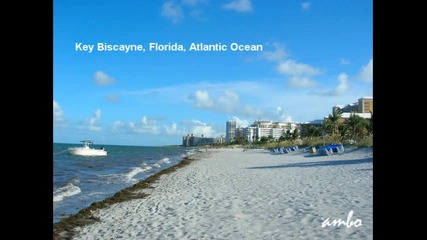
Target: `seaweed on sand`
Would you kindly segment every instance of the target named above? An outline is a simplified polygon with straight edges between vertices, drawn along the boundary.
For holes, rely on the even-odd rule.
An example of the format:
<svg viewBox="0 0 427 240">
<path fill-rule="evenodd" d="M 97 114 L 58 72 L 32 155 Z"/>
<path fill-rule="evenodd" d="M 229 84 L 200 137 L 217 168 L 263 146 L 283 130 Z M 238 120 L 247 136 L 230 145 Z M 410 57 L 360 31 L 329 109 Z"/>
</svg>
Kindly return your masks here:
<svg viewBox="0 0 427 240">
<path fill-rule="evenodd" d="M 81 210 L 77 213 L 69 216 L 53 224 L 53 240 L 64 239 L 73 239 L 75 228 L 80 227 L 100 221 L 99 219 L 92 214 L 96 210 L 109 207 L 114 204 L 131 200 L 144 198 L 149 195 L 140 190 L 153 188 L 153 184 L 157 182 L 162 175 L 168 174 L 191 163 L 193 161 L 209 156 L 209 152 L 203 152 L 185 157 L 177 164 L 168 168 L 164 169 L 153 175 L 133 185 L 118 192 L 112 196 L 101 201 L 92 203 L 90 206 Z"/>
</svg>

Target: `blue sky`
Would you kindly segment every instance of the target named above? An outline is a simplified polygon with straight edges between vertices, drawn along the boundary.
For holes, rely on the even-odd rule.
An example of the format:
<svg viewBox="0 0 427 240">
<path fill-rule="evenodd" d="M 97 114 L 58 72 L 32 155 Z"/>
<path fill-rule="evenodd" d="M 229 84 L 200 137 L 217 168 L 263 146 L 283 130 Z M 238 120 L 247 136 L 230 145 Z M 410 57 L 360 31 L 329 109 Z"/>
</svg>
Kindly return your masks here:
<svg viewBox="0 0 427 240">
<path fill-rule="evenodd" d="M 57 143 L 76 143 L 84 139 L 92 139 L 97 144 L 108 144 L 146 146 L 177 145 L 182 144 L 182 137 L 190 133 L 212 137 L 225 136 L 225 125 L 227 120 L 236 120 L 239 126 L 246 127 L 258 119 L 276 121 L 306 122 L 322 118 L 331 113 L 332 106 L 353 103 L 363 96 L 373 96 L 373 0 L 285 1 L 235 0 L 161 0 L 154 1 L 118 0 L 53 0 L 53 140 Z M 145 51 L 101 51 L 97 49 L 98 43 L 113 45 L 142 45 Z M 217 44 L 226 45 L 227 51 L 189 51 L 191 43 Z M 166 44 L 181 44 L 187 51 L 149 51 L 149 43 Z M 231 51 L 231 43 L 242 45 L 262 45 L 262 51 Z M 93 52 L 79 51 L 81 45 L 94 45 Z"/>
</svg>

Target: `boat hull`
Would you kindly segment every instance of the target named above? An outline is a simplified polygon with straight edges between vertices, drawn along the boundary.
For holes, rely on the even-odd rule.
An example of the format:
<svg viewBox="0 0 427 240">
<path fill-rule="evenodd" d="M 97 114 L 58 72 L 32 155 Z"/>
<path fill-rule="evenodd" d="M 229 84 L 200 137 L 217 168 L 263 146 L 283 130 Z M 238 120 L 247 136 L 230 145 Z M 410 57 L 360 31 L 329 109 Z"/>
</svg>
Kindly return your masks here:
<svg viewBox="0 0 427 240">
<path fill-rule="evenodd" d="M 68 149 L 70 153 L 70 154 L 74 155 L 85 156 L 107 156 L 108 154 L 108 152 L 102 149 L 98 149 L 86 148 L 82 147 L 82 148 L 77 147 L 75 148 L 70 148 Z"/>
</svg>

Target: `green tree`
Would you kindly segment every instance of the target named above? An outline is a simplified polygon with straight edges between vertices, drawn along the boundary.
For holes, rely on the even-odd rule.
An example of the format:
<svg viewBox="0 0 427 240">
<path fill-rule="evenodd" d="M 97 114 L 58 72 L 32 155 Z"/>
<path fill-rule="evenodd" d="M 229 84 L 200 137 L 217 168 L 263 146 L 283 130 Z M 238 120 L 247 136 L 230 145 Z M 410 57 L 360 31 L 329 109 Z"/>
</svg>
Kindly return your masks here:
<svg viewBox="0 0 427 240">
<path fill-rule="evenodd" d="M 312 125 L 308 125 L 305 130 L 305 135 L 303 136 L 308 137 L 318 137 L 322 135 L 322 130 L 320 126 Z"/>
<path fill-rule="evenodd" d="M 260 144 L 268 143 L 269 141 L 269 139 L 270 135 L 269 137 L 265 136 L 262 136 L 260 139 Z"/>
<path fill-rule="evenodd" d="M 334 135 L 339 134 L 339 127 L 342 123 L 341 122 L 342 110 L 337 108 L 334 108 L 332 114 L 329 114 L 328 118 L 325 119 L 324 124 L 324 130 L 334 136 Z"/>
<path fill-rule="evenodd" d="M 257 136 L 252 136 L 252 142 L 254 142 L 254 143 L 259 141 L 259 137 Z"/>
<path fill-rule="evenodd" d="M 370 112 L 371 116 L 372 117 L 368 120 L 370 121 L 367 121 L 366 128 L 368 132 L 368 134 L 373 135 L 373 112 Z"/>
<path fill-rule="evenodd" d="M 238 136 L 240 137 L 235 138 L 233 142 L 233 144 L 237 144 L 242 145 L 247 143 L 247 140 L 242 136 Z"/>
<path fill-rule="evenodd" d="M 299 130 L 300 129 L 296 128 L 293 133 L 292 136 L 292 140 L 296 140 L 299 136 Z"/>
<path fill-rule="evenodd" d="M 289 129 L 287 131 L 286 129 L 285 136 L 285 140 L 289 140 L 292 139 L 292 134 Z"/>
<path fill-rule="evenodd" d="M 367 120 L 354 113 L 352 113 L 345 123 L 349 130 L 351 139 L 355 140 L 361 138 L 365 134 L 367 130 L 366 131 Z"/>
</svg>

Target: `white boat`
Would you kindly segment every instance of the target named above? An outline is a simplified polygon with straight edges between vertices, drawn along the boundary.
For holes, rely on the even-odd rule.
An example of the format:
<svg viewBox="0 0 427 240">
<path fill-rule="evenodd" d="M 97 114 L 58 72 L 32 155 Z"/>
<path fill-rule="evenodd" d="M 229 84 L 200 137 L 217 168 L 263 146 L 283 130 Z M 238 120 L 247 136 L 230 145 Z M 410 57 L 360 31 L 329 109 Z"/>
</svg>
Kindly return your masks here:
<svg viewBox="0 0 427 240">
<path fill-rule="evenodd" d="M 84 144 L 83 147 L 78 147 L 68 148 L 69 152 L 73 155 L 86 156 L 107 156 L 108 154 L 108 152 L 103 148 L 105 147 L 99 148 L 101 149 L 90 148 L 89 144 L 93 144 L 93 141 L 89 140 L 83 140 L 79 142 L 81 142 Z"/>
</svg>

